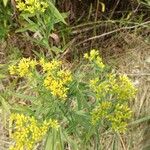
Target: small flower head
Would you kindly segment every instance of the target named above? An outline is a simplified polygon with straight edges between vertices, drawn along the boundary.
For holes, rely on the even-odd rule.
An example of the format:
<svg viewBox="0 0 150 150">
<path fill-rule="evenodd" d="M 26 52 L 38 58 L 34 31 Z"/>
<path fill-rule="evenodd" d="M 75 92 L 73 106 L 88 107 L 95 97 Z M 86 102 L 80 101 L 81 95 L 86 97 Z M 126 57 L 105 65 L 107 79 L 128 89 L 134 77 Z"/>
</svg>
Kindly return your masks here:
<svg viewBox="0 0 150 150">
<path fill-rule="evenodd" d="M 107 101 L 105 101 L 101 102 L 100 104 L 97 104 L 99 105 L 95 107 L 91 113 L 92 117 L 92 123 L 94 126 L 97 122 L 101 121 L 106 118 L 109 113 L 109 111 L 112 105 L 111 102 Z"/>
<path fill-rule="evenodd" d="M 99 55 L 99 52 L 96 50 L 94 49 L 90 51 L 90 54 L 86 53 L 84 54 L 84 58 L 88 59 L 89 61 L 94 63 L 97 67 L 103 70 L 105 66 L 102 61 L 102 59 Z"/>
<path fill-rule="evenodd" d="M 43 70 L 43 72 L 46 72 L 50 74 L 56 70 L 60 69 L 60 68 L 62 64 L 62 62 L 57 60 L 53 60 L 50 62 L 46 62 L 42 57 L 39 62 L 39 63 L 41 66 Z"/>
<path fill-rule="evenodd" d="M 120 75 L 117 81 L 116 82 L 116 83 L 112 88 L 115 93 L 117 93 L 117 99 L 123 100 L 127 100 L 131 99 L 135 97 L 137 89 L 136 91 L 136 89 L 130 80 L 126 75 Z"/>
<path fill-rule="evenodd" d="M 24 12 L 25 14 L 25 12 L 33 14 L 38 12 L 39 13 L 44 13 L 48 6 L 48 3 L 43 1 L 37 0 L 24 0 L 26 1 L 20 0 L 16 0 L 16 7 L 20 12 Z"/>
<path fill-rule="evenodd" d="M 129 120 L 130 119 L 132 115 L 132 111 L 131 110 L 128 106 L 127 104 L 117 104 L 115 107 L 114 112 L 112 112 L 112 114 L 108 116 L 108 120 L 111 122 L 111 126 L 112 130 L 116 131 L 117 132 L 125 132 L 127 128 L 127 120 Z"/>
<path fill-rule="evenodd" d="M 10 74 L 12 75 L 16 74 L 17 70 L 17 67 L 13 65 L 10 65 L 8 69 Z"/>
</svg>

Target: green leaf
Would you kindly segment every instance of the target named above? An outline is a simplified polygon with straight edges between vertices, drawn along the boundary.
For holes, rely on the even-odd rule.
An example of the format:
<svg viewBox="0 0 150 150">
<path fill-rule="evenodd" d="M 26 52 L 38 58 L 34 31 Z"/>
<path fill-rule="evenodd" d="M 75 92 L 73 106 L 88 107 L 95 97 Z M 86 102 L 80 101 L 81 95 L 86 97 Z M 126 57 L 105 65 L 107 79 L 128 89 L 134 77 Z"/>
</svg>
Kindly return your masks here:
<svg viewBox="0 0 150 150">
<path fill-rule="evenodd" d="M 34 115 L 34 112 L 27 106 L 15 105 L 16 106 L 12 107 L 11 111 L 12 109 L 12 112 L 17 113 L 25 113 L 29 115 Z"/>
<path fill-rule="evenodd" d="M 51 11 L 57 19 L 58 19 L 65 24 L 67 24 L 64 19 L 63 17 L 57 9 L 52 2 L 49 2 L 50 7 Z"/>
<path fill-rule="evenodd" d="M 16 33 L 20 32 L 24 32 L 28 30 L 34 32 L 38 31 L 37 30 L 37 25 L 35 24 L 30 24 L 26 26 L 23 28 L 18 29 L 17 28 Z"/>
<path fill-rule="evenodd" d="M 6 8 L 8 1 L 8 0 L 3 0 L 3 3 Z"/>
<path fill-rule="evenodd" d="M 1 74 L 0 75 L 0 79 L 2 79 L 6 77 L 5 75 Z"/>
<path fill-rule="evenodd" d="M 2 105 L 2 107 L 6 112 L 10 113 L 10 106 L 4 98 L 5 97 L 0 96 L 0 101 Z"/>
<path fill-rule="evenodd" d="M 10 91 L 8 91 L 8 93 L 14 96 L 25 100 L 29 100 L 33 101 L 37 100 L 37 98 L 33 96 L 26 95 L 21 93 L 17 93 Z"/>
<path fill-rule="evenodd" d="M 55 46 L 53 46 L 52 45 L 51 50 L 57 53 L 61 52 L 63 51 Z"/>
<path fill-rule="evenodd" d="M 51 150 L 52 148 L 52 135 L 49 131 L 48 135 L 45 146 L 45 150 Z"/>
<path fill-rule="evenodd" d="M 130 123 L 129 126 L 132 125 L 134 125 L 142 123 L 150 120 L 150 116 L 146 116 L 146 117 L 141 118 Z"/>
</svg>

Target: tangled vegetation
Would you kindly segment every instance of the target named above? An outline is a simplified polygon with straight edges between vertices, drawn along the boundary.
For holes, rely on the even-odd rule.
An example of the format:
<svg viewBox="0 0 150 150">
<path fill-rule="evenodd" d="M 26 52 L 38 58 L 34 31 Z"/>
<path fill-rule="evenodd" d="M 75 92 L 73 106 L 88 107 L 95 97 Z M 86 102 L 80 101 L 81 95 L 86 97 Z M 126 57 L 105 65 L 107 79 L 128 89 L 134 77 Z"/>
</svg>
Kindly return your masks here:
<svg viewBox="0 0 150 150">
<path fill-rule="evenodd" d="M 121 2 L 118 0 L 110 1 L 102 0 L 88 1 L 82 0 L 64 0 L 60 1 L 48 0 L 10 0 L 2 0 L 0 3 L 0 41 L 2 48 L 0 48 L 8 51 L 2 53 L 5 57 L 0 57 L 1 61 L 0 70 L 0 77 L 2 86 L 0 86 L 0 114 L 3 114 L 0 119 L 4 120 L 2 125 L 9 144 L 4 145 L 4 149 L 15 150 L 89 150 L 112 149 L 116 150 L 120 148 L 117 144 L 119 140 L 124 150 L 133 148 L 132 143 L 127 149 L 121 137 L 125 135 L 132 129 L 131 125 L 136 123 L 135 119 L 136 117 L 133 107 L 134 101 L 138 93 L 138 89 L 133 79 L 128 76 L 125 72 L 120 72 L 109 63 L 107 65 L 107 58 L 103 58 L 104 54 L 101 48 L 105 48 L 111 41 L 113 36 L 119 38 L 116 49 L 120 49 L 121 39 L 118 35 L 128 30 L 135 32 L 136 36 L 142 34 L 146 41 L 148 41 L 147 32 L 142 33 L 143 29 L 149 28 L 149 11 L 150 4 L 148 0 L 136 0 Z M 103 138 L 104 134 L 113 136 L 113 142 L 107 145 L 103 143 Z M 126 43 L 131 39 L 125 39 Z M 144 121 L 150 120 L 146 117 Z M 104 39 L 99 41 L 100 37 Z M 100 49 L 98 45 L 102 45 Z"/>
</svg>

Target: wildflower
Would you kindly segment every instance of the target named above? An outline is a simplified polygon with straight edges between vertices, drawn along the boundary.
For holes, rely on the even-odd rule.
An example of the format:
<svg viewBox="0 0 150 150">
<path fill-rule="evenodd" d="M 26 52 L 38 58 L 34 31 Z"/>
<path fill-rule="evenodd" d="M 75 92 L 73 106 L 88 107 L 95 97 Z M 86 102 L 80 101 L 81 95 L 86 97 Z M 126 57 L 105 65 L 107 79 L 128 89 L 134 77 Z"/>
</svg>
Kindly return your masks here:
<svg viewBox="0 0 150 150">
<path fill-rule="evenodd" d="M 17 6 L 16 4 L 16 9 L 17 7 L 19 11 L 22 11 L 26 9 L 26 6 L 24 2 L 18 2 Z"/>
<path fill-rule="evenodd" d="M 11 114 L 10 119 L 10 120 L 13 124 L 14 125 L 13 132 L 11 136 L 11 137 L 15 142 L 15 144 L 9 148 L 11 149 L 9 150 L 17 150 L 15 149 L 21 150 L 25 149 L 30 150 L 32 150 L 37 142 L 41 141 L 45 134 L 46 134 L 50 127 L 56 129 L 56 131 L 59 127 L 58 121 L 50 119 L 51 120 L 47 121 L 46 120 L 42 123 L 40 123 L 33 117 L 26 116 L 22 114 Z"/>
<path fill-rule="evenodd" d="M 45 62 L 45 61 L 42 57 L 39 62 L 39 63 L 42 67 L 43 68 L 43 72 L 46 72 L 50 73 L 54 71 L 55 70 L 59 69 L 61 67 L 62 63 L 61 61 L 53 60 L 50 62 Z"/>
<path fill-rule="evenodd" d="M 8 69 L 10 73 L 12 75 L 16 74 L 17 70 L 17 67 L 13 65 L 11 65 L 11 67 L 10 65 Z"/>
<path fill-rule="evenodd" d="M 117 99 L 123 100 L 127 100 L 132 98 L 134 97 L 136 93 L 136 89 L 132 83 L 126 75 L 120 75 L 118 81 L 117 81 L 115 86 L 112 87 L 113 91 L 117 94 Z"/>
<path fill-rule="evenodd" d="M 44 83 L 43 83 L 46 88 L 46 89 L 50 90 L 52 95 L 59 98 L 63 99 L 63 100 L 67 98 L 68 87 L 67 86 L 72 80 L 72 76 L 70 70 L 61 69 L 62 62 L 57 60 L 53 60 L 50 62 L 45 62 L 44 58 L 43 60 L 42 58 L 39 63 L 42 67 L 43 68 L 43 72 L 46 73 L 46 76 L 44 80 Z"/>
<path fill-rule="evenodd" d="M 25 10 L 24 8 L 25 11 L 30 13 L 33 14 L 35 12 L 35 8 L 31 6 L 27 6 Z"/>
<path fill-rule="evenodd" d="M 65 84 L 66 84 L 70 82 L 71 80 L 72 82 L 72 78 L 71 71 L 67 70 L 61 70 L 57 72 L 57 76 L 61 78 L 64 85 Z"/>
<path fill-rule="evenodd" d="M 98 51 L 97 51 L 94 49 L 90 51 L 90 55 L 89 56 L 86 52 L 84 55 L 84 58 L 89 59 L 91 61 L 95 60 L 99 54 Z"/>
<path fill-rule="evenodd" d="M 57 120 L 51 120 L 50 118 L 49 122 L 48 122 L 51 127 L 57 130 L 59 130 L 57 129 L 61 126 L 59 125 Z"/>
<path fill-rule="evenodd" d="M 19 65 L 13 66 L 15 65 L 9 66 L 9 70 L 10 74 L 14 75 L 15 74 L 21 76 L 19 77 L 31 76 L 32 74 L 30 70 L 34 69 L 37 64 L 38 63 L 34 60 L 29 59 L 31 58 L 24 58 L 20 60 L 18 64 Z"/>
<path fill-rule="evenodd" d="M 98 57 L 99 53 L 99 52 L 94 49 L 90 51 L 90 53 L 89 60 L 92 61 L 96 59 Z"/>
<path fill-rule="evenodd" d="M 52 76 L 47 76 L 44 81 L 44 86 L 49 90 L 50 90 L 53 96 L 58 97 L 62 99 L 64 99 L 68 96 L 67 95 L 68 88 L 66 88 L 64 83 L 63 82 L 63 81 L 57 79 L 56 81 L 56 79 L 51 77 Z"/>
<path fill-rule="evenodd" d="M 43 1 L 37 0 L 24 0 L 26 1 L 20 0 L 16 0 L 16 9 L 17 7 L 19 11 L 23 12 L 27 12 L 33 14 L 37 12 L 42 13 L 44 13 L 48 6 L 48 3 Z"/>
<path fill-rule="evenodd" d="M 92 90 L 96 95 L 97 98 L 105 98 L 105 96 L 109 93 L 110 87 L 110 86 L 109 82 L 105 81 L 100 81 L 99 78 L 97 78 L 90 80 L 90 81 L 89 85 Z"/>
<path fill-rule="evenodd" d="M 132 112 L 130 108 L 129 108 L 127 104 L 117 104 L 115 107 L 114 112 L 108 116 L 108 120 L 111 122 L 111 126 L 112 130 L 116 131 L 117 132 L 124 132 L 126 130 L 127 126 L 127 120 L 129 120 L 131 118 Z"/>
<path fill-rule="evenodd" d="M 86 52 L 84 55 L 84 58 L 88 59 L 89 61 L 94 63 L 94 65 L 95 63 L 97 67 L 103 70 L 105 67 L 104 62 L 103 64 L 102 59 L 99 55 L 99 52 L 97 50 L 93 49 L 92 51 L 91 49 L 89 56 Z"/>
<path fill-rule="evenodd" d="M 112 104 L 112 103 L 108 101 L 104 101 L 102 102 L 92 110 L 91 114 L 92 120 L 92 124 L 94 125 L 100 121 L 104 121 L 111 125 L 110 128 L 114 131 L 118 132 L 122 132 L 126 131 L 127 125 L 127 119 L 128 121 L 131 117 L 132 112 L 130 108 L 129 108 L 127 104 Z"/>
<path fill-rule="evenodd" d="M 98 121 L 102 121 L 103 119 L 107 117 L 108 114 L 112 104 L 110 104 L 112 103 L 108 101 L 104 101 L 102 102 L 97 106 L 95 107 L 91 113 L 92 117 L 92 124 L 95 125 Z"/>
<path fill-rule="evenodd" d="M 85 53 L 84 56 L 84 58 L 89 59 L 88 53 Z"/>
<path fill-rule="evenodd" d="M 25 3 L 29 5 L 33 5 L 35 2 L 35 0 L 26 0 Z"/>
<path fill-rule="evenodd" d="M 113 95 L 116 99 L 120 101 L 120 100 L 127 101 L 135 97 L 136 91 L 136 89 L 132 83 L 127 76 L 123 75 L 120 75 L 118 78 L 115 74 L 111 73 L 107 75 L 105 80 L 100 80 L 99 78 L 91 79 L 89 83 L 89 85 L 92 90 L 96 95 L 97 98 L 105 98 L 106 95 Z"/>
<path fill-rule="evenodd" d="M 104 63 L 103 63 L 101 58 L 99 57 L 97 57 L 95 61 L 96 64 L 99 68 L 104 69 L 105 66 Z"/>
</svg>

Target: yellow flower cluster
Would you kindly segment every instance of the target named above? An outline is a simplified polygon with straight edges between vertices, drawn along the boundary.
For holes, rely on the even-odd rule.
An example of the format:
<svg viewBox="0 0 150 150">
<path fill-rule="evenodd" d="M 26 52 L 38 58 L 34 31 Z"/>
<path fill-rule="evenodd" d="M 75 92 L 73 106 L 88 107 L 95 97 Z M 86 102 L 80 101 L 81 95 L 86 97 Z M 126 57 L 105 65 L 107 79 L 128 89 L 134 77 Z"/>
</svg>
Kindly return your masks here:
<svg viewBox="0 0 150 150">
<path fill-rule="evenodd" d="M 127 124 L 127 120 L 130 119 L 131 115 L 131 111 L 127 104 L 130 99 L 134 98 L 137 90 L 136 89 L 133 85 L 132 83 L 126 75 L 117 75 L 113 73 L 109 73 L 107 74 L 103 74 L 99 76 L 99 75 L 89 81 L 89 86 L 92 91 L 96 96 L 97 101 L 101 102 L 92 110 L 91 115 L 91 121 L 93 125 L 94 125 L 100 121 L 105 124 L 107 121 L 107 125 L 111 125 L 111 128 L 116 131 L 123 132 L 126 130 Z M 103 69 L 105 66 L 102 61 L 102 60 L 99 56 L 99 55 L 98 51 L 94 50 L 92 50 L 89 55 L 87 53 L 83 56 L 91 62 L 95 64 L 100 68 Z M 107 101 L 103 100 L 107 99 Z"/>
<path fill-rule="evenodd" d="M 118 80 L 115 86 L 111 86 L 113 87 L 113 89 L 117 95 L 117 98 L 123 100 L 130 99 L 134 97 L 135 97 L 135 95 L 137 91 L 137 90 L 133 85 L 129 78 L 125 75 L 120 75 Z"/>
<path fill-rule="evenodd" d="M 47 75 L 44 81 L 44 85 L 46 88 L 46 89 L 50 90 L 53 96 L 63 99 L 63 100 L 66 99 L 67 95 L 68 87 L 67 89 L 67 85 L 71 80 L 72 82 L 72 76 L 70 71 L 68 70 L 63 70 L 60 68 L 60 64 L 59 62 L 57 63 L 53 61 L 54 62 L 48 63 L 43 64 L 43 70 L 47 71 Z M 51 66 L 50 68 L 48 67 Z"/>
<path fill-rule="evenodd" d="M 132 111 L 131 110 L 128 106 L 127 104 L 117 104 L 115 107 L 114 112 L 106 117 L 108 118 L 108 119 L 111 123 L 111 128 L 115 131 L 123 132 L 127 129 L 127 125 L 128 125 L 126 121 L 126 120 L 130 119 L 132 115 Z"/>
<path fill-rule="evenodd" d="M 92 117 L 92 124 L 95 125 L 98 121 L 103 119 L 106 118 L 107 115 L 112 105 L 112 103 L 108 101 L 103 101 L 103 102 L 99 104 L 99 105 L 95 107 L 91 113 Z"/>
<path fill-rule="evenodd" d="M 89 82 L 90 87 L 95 94 L 96 94 L 96 98 L 99 98 L 97 99 L 102 98 L 106 97 L 107 93 L 108 94 L 110 87 L 110 85 L 108 81 L 106 81 L 100 82 L 99 78 L 97 78 L 90 80 L 90 84 Z"/>
<path fill-rule="evenodd" d="M 90 54 L 86 53 L 84 54 L 84 58 L 88 59 L 90 62 L 94 62 L 99 68 L 104 69 L 105 65 L 103 64 L 102 59 L 99 55 L 99 52 L 96 50 L 94 49 L 90 51 Z"/>
<path fill-rule="evenodd" d="M 61 69 L 62 65 L 62 62 L 57 60 L 53 60 L 50 62 L 45 62 L 45 60 L 43 58 L 39 61 L 32 60 L 29 58 L 22 58 L 17 65 L 13 65 L 9 66 L 9 71 L 11 75 L 18 75 L 21 77 L 32 77 L 33 75 L 33 70 L 36 70 L 36 65 L 37 65 L 41 66 L 43 71 L 44 77 L 44 81 L 43 85 L 47 88 L 46 89 L 50 90 L 53 96 L 63 99 L 65 99 L 67 96 L 68 87 L 67 86 L 72 80 L 72 78 L 71 71 L 66 69 Z"/>
<path fill-rule="evenodd" d="M 106 79 L 101 81 L 99 78 L 92 79 L 89 84 L 91 88 L 95 93 L 97 98 L 104 98 L 106 95 L 111 94 L 115 96 L 117 100 L 124 100 L 124 101 L 134 98 L 135 95 L 137 90 L 136 89 L 132 83 L 126 75 L 121 75 L 117 77 L 116 75 L 111 73 L 112 74 L 108 74 Z"/>
<path fill-rule="evenodd" d="M 48 7 L 48 3 L 43 1 L 37 0 L 16 0 L 16 9 L 17 7 L 19 11 L 24 12 L 28 12 L 32 14 L 37 12 L 44 13 L 47 7 Z"/>
<path fill-rule="evenodd" d="M 37 64 L 36 60 L 32 60 L 29 58 L 24 58 L 20 60 L 18 64 L 19 65 L 12 65 L 8 67 L 10 68 L 8 68 L 11 75 L 16 75 L 14 74 L 21 76 L 19 77 L 32 76 L 31 70 L 34 69 Z"/>
<path fill-rule="evenodd" d="M 114 74 L 108 74 L 106 79 L 102 81 L 99 80 L 99 78 L 96 78 L 90 81 L 90 86 L 92 90 L 96 95 L 96 98 L 102 100 L 109 97 L 112 97 L 113 103 L 113 105 L 109 102 L 102 101 L 99 105 L 95 107 L 92 112 L 92 123 L 95 124 L 99 121 L 105 120 L 111 124 L 111 128 L 115 131 L 123 132 L 126 130 L 127 124 L 126 120 L 130 119 L 131 115 L 131 111 L 127 104 L 128 100 L 134 97 L 135 97 L 136 91 L 136 89 L 128 78 L 127 76 L 123 75 L 118 77 Z"/>
<path fill-rule="evenodd" d="M 131 118 L 132 111 L 130 109 L 127 104 L 115 104 L 117 105 L 110 103 L 112 102 L 106 101 L 104 101 L 99 104 L 99 105 L 95 107 L 91 113 L 92 119 L 92 123 L 94 126 L 97 122 L 101 121 L 103 124 L 107 122 L 107 126 L 109 124 L 111 125 L 111 129 L 114 131 L 118 132 L 122 132 L 126 131 L 127 125 L 127 120 Z"/>
<path fill-rule="evenodd" d="M 22 114 L 18 114 L 14 113 L 16 114 L 11 114 L 10 119 L 11 122 L 14 126 L 13 131 L 11 135 L 11 137 L 15 142 L 15 144 L 10 147 L 10 150 L 24 150 L 24 149 L 28 150 L 32 150 L 37 142 L 41 141 L 44 136 L 45 136 L 50 127 L 56 129 L 56 131 L 59 127 L 59 125 L 57 121 L 55 120 L 44 121 L 43 123 L 40 123 L 33 117 L 26 116 Z"/>
<path fill-rule="evenodd" d="M 39 63 L 41 66 L 43 70 L 43 72 L 48 72 L 46 73 L 50 74 L 55 71 L 60 69 L 62 65 L 62 62 L 57 60 L 53 60 L 50 62 L 45 62 L 45 61 L 42 57 L 39 62 Z"/>
</svg>

